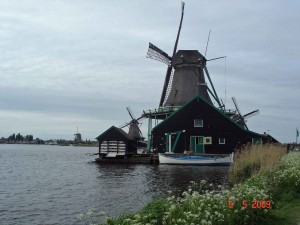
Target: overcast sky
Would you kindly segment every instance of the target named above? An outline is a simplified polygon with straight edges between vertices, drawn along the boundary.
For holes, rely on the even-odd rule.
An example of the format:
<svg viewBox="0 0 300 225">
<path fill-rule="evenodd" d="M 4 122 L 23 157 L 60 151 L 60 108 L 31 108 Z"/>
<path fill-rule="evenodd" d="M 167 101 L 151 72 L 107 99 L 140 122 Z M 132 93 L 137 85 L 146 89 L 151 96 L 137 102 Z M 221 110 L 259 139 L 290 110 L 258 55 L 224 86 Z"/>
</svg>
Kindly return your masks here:
<svg viewBox="0 0 300 225">
<path fill-rule="evenodd" d="M 72 139 L 78 125 L 84 139 L 93 139 L 113 125 L 118 126 L 128 122 L 130 118 L 125 107 L 129 105 L 137 118 L 146 109 L 152 109 L 158 106 L 167 66 L 162 63 L 146 58 L 149 41 L 171 55 L 180 19 L 180 1 L 147 1 L 135 0 L 131 1 L 73 0 L 0 0 L 0 137 L 6 137 L 13 133 L 30 134 L 43 139 L 58 138 Z M 185 13 L 178 49 L 197 49 L 204 55 L 209 30 L 212 30 L 207 55 L 208 59 L 227 55 L 226 72 L 224 59 L 208 62 L 207 66 L 218 94 L 226 104 L 227 108 L 232 108 L 231 96 L 235 96 L 243 114 L 256 109 L 260 109 L 260 114 L 248 120 L 248 126 L 251 130 L 259 133 L 268 132 L 281 142 L 291 142 L 296 140 L 296 127 L 300 128 L 299 116 L 300 108 L 300 27 L 300 1 L 232 1 L 186 0 Z M 148 120 L 144 119 L 142 129 L 145 137 Z"/>
</svg>

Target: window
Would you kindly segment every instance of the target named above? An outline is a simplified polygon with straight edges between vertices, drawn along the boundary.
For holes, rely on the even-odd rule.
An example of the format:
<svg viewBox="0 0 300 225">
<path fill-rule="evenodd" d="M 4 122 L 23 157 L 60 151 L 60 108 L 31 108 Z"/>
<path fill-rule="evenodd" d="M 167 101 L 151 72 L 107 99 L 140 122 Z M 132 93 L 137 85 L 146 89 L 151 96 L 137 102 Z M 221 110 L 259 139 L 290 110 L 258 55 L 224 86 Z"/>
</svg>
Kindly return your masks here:
<svg viewBox="0 0 300 225">
<path fill-rule="evenodd" d="M 203 144 L 204 142 L 203 137 L 196 137 L 196 144 Z"/>
<path fill-rule="evenodd" d="M 203 120 L 201 119 L 194 119 L 194 127 L 203 127 Z"/>
<path fill-rule="evenodd" d="M 204 139 L 204 143 L 207 144 L 212 144 L 212 137 L 205 137 Z"/>
<path fill-rule="evenodd" d="M 219 138 L 219 144 L 225 144 L 225 138 Z"/>
<path fill-rule="evenodd" d="M 178 90 L 175 91 L 175 96 L 174 96 L 175 98 L 178 94 Z"/>
</svg>

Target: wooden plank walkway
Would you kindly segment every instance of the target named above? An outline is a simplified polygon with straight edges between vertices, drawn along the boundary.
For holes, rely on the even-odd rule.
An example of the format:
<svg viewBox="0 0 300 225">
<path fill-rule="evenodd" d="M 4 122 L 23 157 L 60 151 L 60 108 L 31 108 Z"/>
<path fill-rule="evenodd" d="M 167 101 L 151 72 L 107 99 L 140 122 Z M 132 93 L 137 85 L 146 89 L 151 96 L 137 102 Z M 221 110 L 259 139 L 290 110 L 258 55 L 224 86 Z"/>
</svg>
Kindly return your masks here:
<svg viewBox="0 0 300 225">
<path fill-rule="evenodd" d="M 143 164 L 159 164 L 159 162 L 158 155 L 150 154 L 139 154 L 135 155 L 132 155 L 128 156 L 111 158 L 107 158 L 103 157 L 104 158 L 99 158 L 95 159 L 96 162 L 102 164 Z"/>
</svg>

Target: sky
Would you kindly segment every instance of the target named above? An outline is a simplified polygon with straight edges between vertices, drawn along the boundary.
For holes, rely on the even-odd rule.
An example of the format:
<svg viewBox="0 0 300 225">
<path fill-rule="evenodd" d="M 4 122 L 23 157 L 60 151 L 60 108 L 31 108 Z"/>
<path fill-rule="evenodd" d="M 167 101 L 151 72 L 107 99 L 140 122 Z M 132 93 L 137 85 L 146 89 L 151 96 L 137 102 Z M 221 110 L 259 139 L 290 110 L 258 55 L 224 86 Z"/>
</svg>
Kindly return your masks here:
<svg viewBox="0 0 300 225">
<path fill-rule="evenodd" d="M 153 43 L 171 56 L 175 41 L 181 14 L 181 2 L 173 0 L 158 1 L 134 0 L 127 1 L 115 0 L 108 1 L 100 0 L 0 0 L 0 137 L 6 137 L 14 133 L 29 134 L 44 139 L 72 139 L 78 127 L 83 139 L 93 139 L 113 125 L 119 126 L 131 120 L 125 108 L 130 107 L 136 117 L 140 116 L 144 110 L 157 108 L 158 106 L 167 68 L 166 64 L 146 58 L 148 43 Z M 259 108 L 260 114 L 249 119 L 247 123 L 250 130 L 260 133 L 267 132 L 281 142 L 292 142 L 296 140 L 296 128 L 300 129 L 299 113 L 300 109 L 300 40 L 300 1 L 273 0 L 235 1 L 186 0 L 184 19 L 178 46 L 178 50 L 196 49 L 204 55 L 209 31 L 211 32 L 206 59 L 224 56 L 228 58 L 208 62 L 207 67 L 218 94 L 228 108 L 233 108 L 231 97 L 235 95 L 242 115 Z M 147 135 L 147 120 L 143 119 L 141 127 L 143 134 Z"/>
</svg>

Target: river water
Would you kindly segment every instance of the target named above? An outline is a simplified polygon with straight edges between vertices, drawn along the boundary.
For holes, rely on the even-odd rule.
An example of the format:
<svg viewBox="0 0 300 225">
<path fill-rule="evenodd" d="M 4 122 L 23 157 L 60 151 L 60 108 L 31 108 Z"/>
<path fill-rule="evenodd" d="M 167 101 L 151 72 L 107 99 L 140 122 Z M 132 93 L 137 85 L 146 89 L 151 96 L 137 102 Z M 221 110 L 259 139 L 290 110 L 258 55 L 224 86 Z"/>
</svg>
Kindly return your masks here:
<svg viewBox="0 0 300 225">
<path fill-rule="evenodd" d="M 96 153 L 98 148 L 90 147 L 56 146 L 40 145 L 16 145 L 0 144 L 0 225 L 37 224 L 84 224 L 77 220 L 77 215 L 93 208 L 104 211 L 111 216 L 116 216 L 125 211 L 136 211 L 140 209 L 155 196 L 164 196 L 168 190 L 176 191 L 185 190 L 190 185 L 190 181 L 197 181 L 205 179 L 217 184 L 223 184 L 227 182 L 228 167 L 206 167 L 184 166 L 154 165 L 99 165 L 94 162 L 95 156 L 90 156 L 86 153 Z"/>
</svg>

